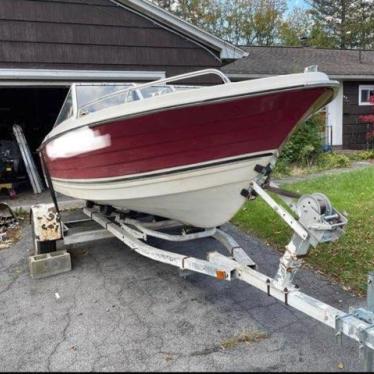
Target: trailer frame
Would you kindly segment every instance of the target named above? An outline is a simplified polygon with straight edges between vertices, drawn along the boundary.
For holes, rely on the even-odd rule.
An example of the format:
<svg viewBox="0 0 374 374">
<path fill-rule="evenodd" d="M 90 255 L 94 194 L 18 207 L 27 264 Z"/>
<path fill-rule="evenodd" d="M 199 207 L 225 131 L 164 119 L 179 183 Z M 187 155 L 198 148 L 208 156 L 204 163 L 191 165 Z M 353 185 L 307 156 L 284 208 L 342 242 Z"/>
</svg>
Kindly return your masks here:
<svg viewBox="0 0 374 374">
<path fill-rule="evenodd" d="M 89 218 L 82 220 L 63 222 L 52 204 L 48 208 L 41 206 L 33 207 L 32 214 L 36 214 L 41 211 L 54 213 L 45 218 L 54 221 L 48 225 L 61 224 L 61 235 L 58 239 L 54 235 L 53 240 L 62 240 L 65 246 L 113 237 L 117 238 L 132 250 L 145 257 L 179 268 L 183 276 L 193 271 L 227 281 L 237 279 L 254 287 L 283 303 L 334 329 L 337 340 L 341 341 L 342 336 L 346 336 L 359 342 L 359 347 L 364 356 L 364 368 L 368 371 L 373 371 L 374 329 L 374 273 L 369 274 L 368 289 L 368 308 L 353 309 L 348 312 L 342 311 L 302 292 L 293 281 L 295 273 L 300 269 L 303 259 L 311 248 L 322 242 L 337 240 L 344 231 L 347 219 L 333 208 L 327 198 L 321 194 L 316 194 L 301 196 L 296 204 L 287 193 L 283 195 L 292 212 L 287 211 L 272 198 L 265 189 L 276 188 L 268 183 L 265 174 L 263 179 L 251 182 L 247 190 L 241 192 L 249 198 L 260 197 L 295 231 L 280 262 L 278 271 L 273 278 L 256 270 L 256 264 L 234 238 L 219 228 L 200 229 L 188 227 L 177 221 L 166 219 L 160 220 L 150 215 L 140 214 L 138 219 L 129 211 L 118 211 L 112 207 L 102 206 L 88 202 L 82 212 Z M 228 253 L 226 256 L 217 252 L 209 252 L 206 260 L 161 249 L 147 243 L 149 237 L 175 242 L 194 241 L 204 238 L 212 238 L 221 243 Z M 79 225 L 95 222 L 98 226 L 88 231 L 79 231 Z M 170 229 L 179 230 L 177 234 L 164 231 Z M 38 238 L 48 239 L 48 235 L 39 234 Z M 72 232 L 73 225 L 78 226 L 78 231 Z M 33 227 L 34 232 L 39 232 L 41 227 Z M 34 220 L 34 226 L 43 219 Z"/>
</svg>

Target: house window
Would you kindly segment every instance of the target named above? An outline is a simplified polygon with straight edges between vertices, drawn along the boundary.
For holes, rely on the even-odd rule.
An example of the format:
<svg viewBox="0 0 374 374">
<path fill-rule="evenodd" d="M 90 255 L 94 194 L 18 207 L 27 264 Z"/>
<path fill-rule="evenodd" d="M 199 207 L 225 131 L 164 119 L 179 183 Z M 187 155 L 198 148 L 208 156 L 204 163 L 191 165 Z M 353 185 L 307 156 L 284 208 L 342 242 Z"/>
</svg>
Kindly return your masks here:
<svg viewBox="0 0 374 374">
<path fill-rule="evenodd" d="M 372 103 L 370 101 L 370 97 L 374 95 L 374 85 L 360 85 L 359 88 L 359 105 L 372 105 Z"/>
</svg>

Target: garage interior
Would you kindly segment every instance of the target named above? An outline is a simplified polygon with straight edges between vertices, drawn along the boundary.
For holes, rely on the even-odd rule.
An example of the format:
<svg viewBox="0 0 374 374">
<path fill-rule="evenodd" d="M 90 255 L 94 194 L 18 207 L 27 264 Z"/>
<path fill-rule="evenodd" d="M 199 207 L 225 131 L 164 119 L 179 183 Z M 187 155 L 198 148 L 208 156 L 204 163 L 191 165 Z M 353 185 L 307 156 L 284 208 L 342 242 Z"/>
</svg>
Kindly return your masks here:
<svg viewBox="0 0 374 374">
<path fill-rule="evenodd" d="M 31 187 L 24 164 L 19 149 L 17 142 L 12 130 L 13 125 L 17 124 L 21 126 L 35 162 L 41 174 L 41 167 L 38 156 L 36 151 L 44 138 L 53 126 L 68 91 L 68 86 L 47 87 L 39 86 L 10 86 L 0 88 L 0 198 L 2 199 L 10 197 L 15 198 L 18 193 L 31 191 Z"/>
</svg>

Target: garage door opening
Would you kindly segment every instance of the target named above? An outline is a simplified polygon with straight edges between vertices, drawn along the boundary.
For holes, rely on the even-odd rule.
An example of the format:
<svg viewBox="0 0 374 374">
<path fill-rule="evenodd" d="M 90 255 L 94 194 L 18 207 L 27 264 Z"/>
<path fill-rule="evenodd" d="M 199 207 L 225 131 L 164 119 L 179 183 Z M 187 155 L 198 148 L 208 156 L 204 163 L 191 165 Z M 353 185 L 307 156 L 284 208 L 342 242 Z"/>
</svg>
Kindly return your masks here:
<svg viewBox="0 0 374 374">
<path fill-rule="evenodd" d="M 19 193 L 31 190 L 31 186 L 29 182 L 23 162 L 12 129 L 13 125 L 17 124 L 21 126 L 33 157 L 41 174 L 41 165 L 36 151 L 44 138 L 52 128 L 60 110 L 68 91 L 68 87 L 4 87 L 0 89 L 0 199 L 6 198 L 14 187 L 16 193 Z"/>
</svg>

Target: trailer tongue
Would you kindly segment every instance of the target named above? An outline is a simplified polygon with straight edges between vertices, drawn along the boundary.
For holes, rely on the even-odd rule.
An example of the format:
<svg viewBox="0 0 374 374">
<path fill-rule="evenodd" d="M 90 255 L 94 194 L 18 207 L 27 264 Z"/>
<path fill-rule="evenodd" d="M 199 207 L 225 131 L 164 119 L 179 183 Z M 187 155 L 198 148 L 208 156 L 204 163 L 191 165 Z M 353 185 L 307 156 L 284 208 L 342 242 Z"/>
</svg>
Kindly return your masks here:
<svg viewBox="0 0 374 374">
<path fill-rule="evenodd" d="M 70 245 L 115 236 L 131 249 L 140 254 L 151 259 L 178 267 L 184 276 L 190 271 L 209 275 L 221 280 L 229 280 L 236 278 L 256 288 L 334 329 L 336 336 L 341 341 L 343 334 L 359 342 L 360 351 L 364 354 L 365 370 L 373 371 L 374 329 L 374 273 L 369 275 L 368 292 L 368 309 L 358 308 L 346 313 L 303 293 L 294 282 L 295 273 L 302 267 L 303 259 L 311 249 L 321 243 L 335 241 L 343 234 L 347 221 L 345 216 L 333 208 L 329 200 L 325 195 L 318 193 L 300 196 L 281 190 L 269 181 L 270 167 L 255 166 L 259 172 L 258 177 L 250 182 L 248 189 L 242 190 L 242 195 L 250 199 L 260 197 L 288 224 L 293 231 L 292 237 L 280 262 L 277 272 L 273 279 L 258 271 L 254 262 L 233 238 L 219 228 L 201 229 L 191 229 L 176 221 L 170 220 L 159 220 L 154 217 L 129 211 L 119 211 L 107 206 L 98 206 L 88 202 L 83 212 L 88 216 L 88 220 L 61 223 L 59 213 L 52 214 L 53 204 L 47 209 L 38 205 L 32 208 L 34 226 L 33 230 L 37 233 L 36 240 L 36 255 L 30 257 L 30 270 L 32 275 L 44 268 L 47 275 L 49 257 L 40 257 L 43 240 L 48 242 L 48 235 L 39 234 L 45 229 L 37 224 L 44 221 L 42 212 L 48 212 L 49 225 L 56 224 L 63 227 L 61 238 L 65 245 Z M 208 258 L 204 260 L 156 248 L 147 243 L 149 237 L 155 237 L 163 240 L 177 242 L 209 237 L 213 238 L 220 242 L 228 252 L 228 256 L 215 252 L 209 253 Z M 267 190 L 275 191 L 290 208 L 286 210 L 270 196 Z M 96 222 L 96 228 L 87 230 L 79 230 L 79 226 Z M 179 229 L 178 234 L 170 233 L 169 229 Z M 66 258 L 67 252 L 62 250 L 60 254 Z M 35 267 L 35 262 L 45 262 Z M 55 236 L 49 240 L 57 240 Z"/>
</svg>

